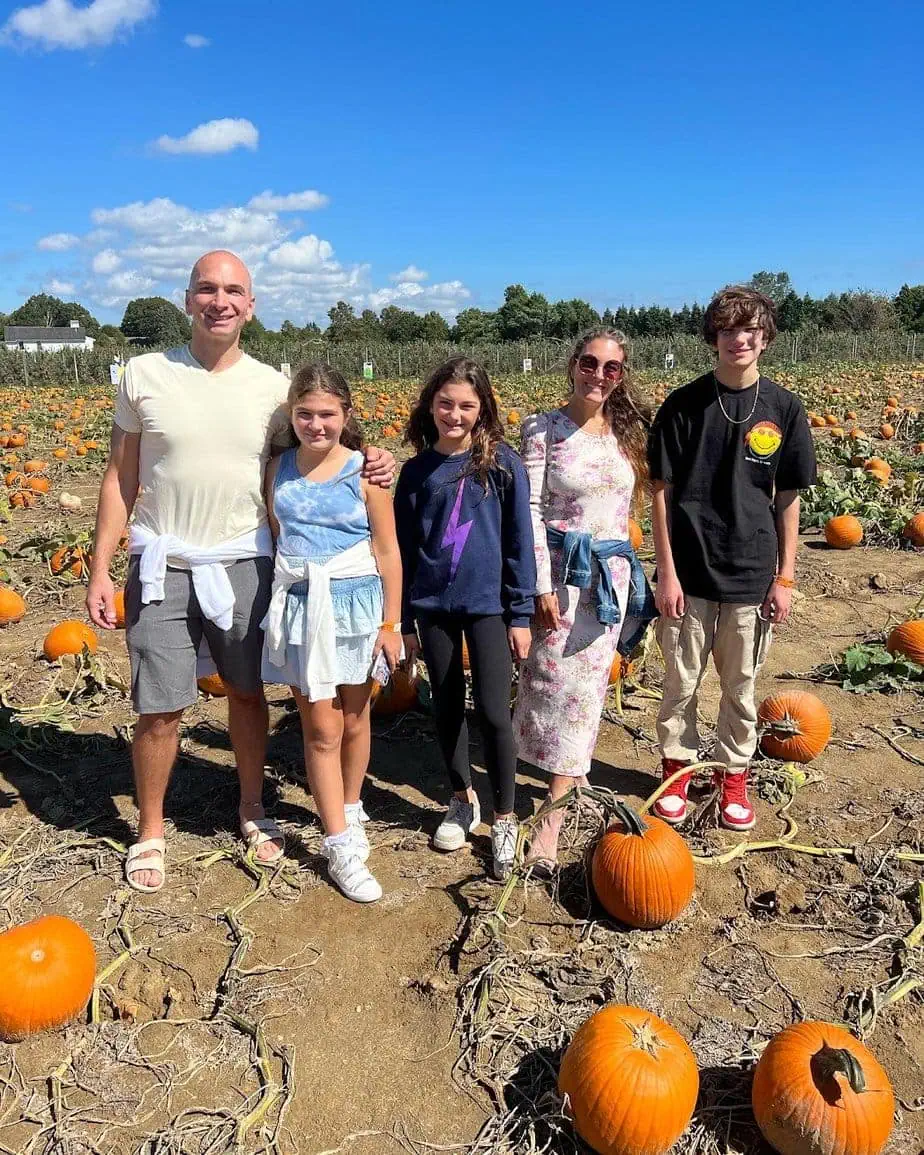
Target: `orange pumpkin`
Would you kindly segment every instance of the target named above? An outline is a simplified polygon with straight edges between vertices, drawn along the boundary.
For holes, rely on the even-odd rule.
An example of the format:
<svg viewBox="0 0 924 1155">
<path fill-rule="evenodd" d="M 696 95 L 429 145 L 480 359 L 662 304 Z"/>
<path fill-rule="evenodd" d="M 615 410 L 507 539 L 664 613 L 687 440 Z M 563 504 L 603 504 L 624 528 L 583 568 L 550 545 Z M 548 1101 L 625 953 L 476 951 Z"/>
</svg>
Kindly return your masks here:
<svg viewBox="0 0 924 1155">
<path fill-rule="evenodd" d="M 406 669 L 399 666 L 392 674 L 387 684 L 383 687 L 373 681 L 372 702 L 372 713 L 379 716 L 392 716 L 412 710 L 418 705 L 419 677 L 415 674 L 413 679 Z"/>
<path fill-rule="evenodd" d="M 599 1155 L 664 1155 L 688 1127 L 699 1091 L 699 1077 L 694 1056 L 685 1040 L 674 1028 L 654 1014 L 634 1006 L 610 1005 L 596 1012 L 578 1028 L 561 1061 L 558 1084 L 560 1093 L 567 1096 L 576 1131 Z"/>
<path fill-rule="evenodd" d="M 115 592 L 114 597 L 114 604 L 116 616 L 116 624 L 117 628 L 125 628 L 125 591 L 120 589 Z"/>
<path fill-rule="evenodd" d="M 901 534 L 902 538 L 909 541 L 916 547 L 924 547 L 924 512 L 919 512 L 911 517 L 902 529 Z"/>
<path fill-rule="evenodd" d="M 892 439 L 895 434 L 894 426 L 888 423 L 884 423 L 880 426 L 879 433 L 880 437 L 887 440 Z"/>
<path fill-rule="evenodd" d="M 788 1026 L 770 1041 L 756 1066 L 752 1088 L 752 1107 L 756 1121 L 766 1140 L 782 1155 L 876 1155 L 884 1148 L 893 1126 L 894 1094 L 887 1074 L 867 1048 L 843 1028 L 823 1022 L 809 1021 Z"/>
<path fill-rule="evenodd" d="M 758 712 L 759 724 L 764 730 L 761 740 L 761 750 L 770 757 L 802 763 L 810 762 L 826 748 L 832 733 L 832 719 L 826 707 L 814 694 L 794 689 L 769 696 L 760 704 Z"/>
<path fill-rule="evenodd" d="M 824 527 L 825 540 L 831 547 L 839 549 L 849 549 L 859 544 L 863 538 L 863 527 L 858 518 L 853 515 L 842 515 L 829 518 Z"/>
<path fill-rule="evenodd" d="M 916 664 L 924 666 L 924 620 L 917 619 L 908 621 L 893 628 L 888 637 L 887 648 L 890 653 L 903 655 Z"/>
<path fill-rule="evenodd" d="M 200 691 L 211 697 L 222 697 L 227 695 L 227 688 L 221 677 L 217 672 L 197 679 L 197 685 Z"/>
<path fill-rule="evenodd" d="M 83 622 L 75 620 L 65 620 L 51 629 L 46 636 L 43 643 L 43 651 L 48 661 L 56 661 L 66 654 L 81 654 L 85 646 L 91 654 L 97 651 L 97 636 L 94 630 Z"/>
<path fill-rule="evenodd" d="M 614 656 L 610 671 L 608 685 L 612 686 L 632 675 L 635 669 L 635 663 L 628 661 L 618 652 Z"/>
<path fill-rule="evenodd" d="M 27 608 L 25 601 L 17 592 L 7 587 L 0 587 L 0 625 L 6 625 L 20 621 L 25 615 Z"/>
<path fill-rule="evenodd" d="M 48 463 L 41 460 L 35 459 L 26 461 L 23 466 L 23 472 L 28 475 L 29 474 L 41 473 L 48 467 Z"/>
<path fill-rule="evenodd" d="M 660 927 L 673 920 L 687 907 L 694 891 L 695 877 L 693 860 L 685 840 L 665 822 L 654 816 L 640 816 L 620 802 L 615 811 L 623 829 L 612 828 L 603 835 L 594 850 L 591 873 L 594 891 L 608 913 L 630 926 L 648 929 Z"/>
<path fill-rule="evenodd" d="M 48 478 L 37 476 L 31 476 L 25 483 L 26 487 L 34 493 L 47 494 L 50 490 L 51 484 Z"/>
<path fill-rule="evenodd" d="M 10 499 L 10 504 L 11 508 L 31 508 L 35 503 L 35 494 L 30 491 L 24 491 L 20 490 L 13 493 Z"/>
<path fill-rule="evenodd" d="M 876 471 L 885 473 L 887 476 L 891 475 L 892 469 L 891 465 L 884 459 L 876 456 L 872 456 L 865 461 L 864 468 L 869 471 Z"/>
<path fill-rule="evenodd" d="M 831 427 L 837 427 L 839 424 L 839 418 L 833 414 L 829 413 L 824 416 L 825 424 Z"/>
<path fill-rule="evenodd" d="M 643 532 L 641 528 L 633 518 L 628 518 L 628 537 L 633 550 L 638 551 L 641 547 L 643 543 Z"/>
<path fill-rule="evenodd" d="M 88 554 L 81 546 L 63 545 L 50 556 L 49 567 L 51 574 L 57 576 L 63 573 L 69 573 L 78 578 L 82 578 L 88 575 Z"/>
<path fill-rule="evenodd" d="M 95 978 L 96 958 L 93 944 L 86 932 L 76 923 L 62 916 L 48 915 L 13 928 L 0 935 L 0 973 L 5 977 L 0 986 L 0 1038 L 10 1042 L 22 1040 L 37 1032 L 62 1026 L 80 1013 L 91 995 Z"/>
</svg>

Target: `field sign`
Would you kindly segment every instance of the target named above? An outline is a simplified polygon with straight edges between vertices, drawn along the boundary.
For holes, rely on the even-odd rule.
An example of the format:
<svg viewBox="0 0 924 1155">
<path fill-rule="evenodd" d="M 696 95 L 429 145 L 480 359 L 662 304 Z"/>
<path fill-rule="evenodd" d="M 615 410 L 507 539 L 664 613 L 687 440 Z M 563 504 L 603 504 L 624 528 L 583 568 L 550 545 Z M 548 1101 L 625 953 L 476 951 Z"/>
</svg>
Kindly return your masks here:
<svg viewBox="0 0 924 1155">
<path fill-rule="evenodd" d="M 123 365 L 118 362 L 110 363 L 109 369 L 110 381 L 111 386 L 118 386 L 120 383 L 123 370 Z"/>
<path fill-rule="evenodd" d="M 282 362 L 280 365 L 280 371 L 283 375 L 289 379 L 291 379 L 291 364 L 288 362 Z"/>
<path fill-rule="evenodd" d="M 669 352 L 665 355 L 664 362 L 664 368 L 667 370 L 675 368 L 675 356 L 673 352 Z"/>
<path fill-rule="evenodd" d="M 365 361 L 363 365 L 363 375 L 364 379 L 371 380 L 373 379 L 373 362 L 369 361 Z"/>
<path fill-rule="evenodd" d="M 532 358 L 523 358 L 522 364 L 523 372 L 527 373 L 532 371 Z"/>
</svg>

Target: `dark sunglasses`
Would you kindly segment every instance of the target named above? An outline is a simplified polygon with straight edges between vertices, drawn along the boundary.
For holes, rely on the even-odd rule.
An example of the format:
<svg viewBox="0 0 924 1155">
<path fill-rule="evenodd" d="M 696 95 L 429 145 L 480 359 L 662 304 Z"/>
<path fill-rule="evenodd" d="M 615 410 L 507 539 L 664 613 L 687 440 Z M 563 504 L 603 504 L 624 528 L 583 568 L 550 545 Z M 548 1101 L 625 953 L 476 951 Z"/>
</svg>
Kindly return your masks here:
<svg viewBox="0 0 924 1155">
<path fill-rule="evenodd" d="M 611 360 L 602 365 L 602 373 L 605 380 L 610 381 L 618 381 L 624 372 L 624 361 Z M 579 356 L 577 363 L 578 367 L 583 373 L 592 374 L 596 372 L 600 364 L 598 358 L 589 354 Z"/>
</svg>

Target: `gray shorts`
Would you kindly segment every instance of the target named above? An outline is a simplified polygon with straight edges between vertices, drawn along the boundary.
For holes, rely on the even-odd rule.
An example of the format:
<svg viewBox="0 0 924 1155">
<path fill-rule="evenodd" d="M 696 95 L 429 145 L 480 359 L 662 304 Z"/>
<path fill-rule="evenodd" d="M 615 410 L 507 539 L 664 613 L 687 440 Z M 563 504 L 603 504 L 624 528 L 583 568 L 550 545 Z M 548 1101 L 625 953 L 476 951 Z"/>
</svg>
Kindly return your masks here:
<svg viewBox="0 0 924 1155">
<path fill-rule="evenodd" d="M 142 606 L 138 555 L 130 558 L 125 598 L 126 633 L 131 666 L 131 686 L 133 706 L 139 715 L 180 711 L 197 700 L 196 669 L 198 647 L 204 634 L 221 678 L 241 693 L 254 693 L 262 687 L 261 670 L 263 632 L 260 626 L 269 606 L 273 574 L 273 560 L 265 556 L 237 561 L 226 569 L 236 598 L 232 626 L 224 632 L 201 614 L 190 571 L 168 567 L 164 584 L 165 599 Z"/>
</svg>

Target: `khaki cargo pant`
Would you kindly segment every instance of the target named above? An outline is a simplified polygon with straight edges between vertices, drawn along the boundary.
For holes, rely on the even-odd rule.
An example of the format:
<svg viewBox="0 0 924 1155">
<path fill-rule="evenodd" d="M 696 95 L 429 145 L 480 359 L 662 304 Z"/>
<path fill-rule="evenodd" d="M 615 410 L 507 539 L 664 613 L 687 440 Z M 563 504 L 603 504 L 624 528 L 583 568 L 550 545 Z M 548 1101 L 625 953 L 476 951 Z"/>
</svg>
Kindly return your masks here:
<svg viewBox="0 0 924 1155">
<path fill-rule="evenodd" d="M 697 725 L 697 696 L 711 652 L 719 676 L 721 692 L 714 760 L 725 764 L 732 773 L 744 772 L 757 746 L 757 711 L 755 701 L 755 679 L 768 653 L 773 627 L 759 616 L 760 606 L 715 602 L 687 596 L 685 615 L 679 619 L 660 618 L 656 630 L 666 669 L 657 732 L 662 757 L 687 762 L 696 762 L 699 745 Z"/>
</svg>

